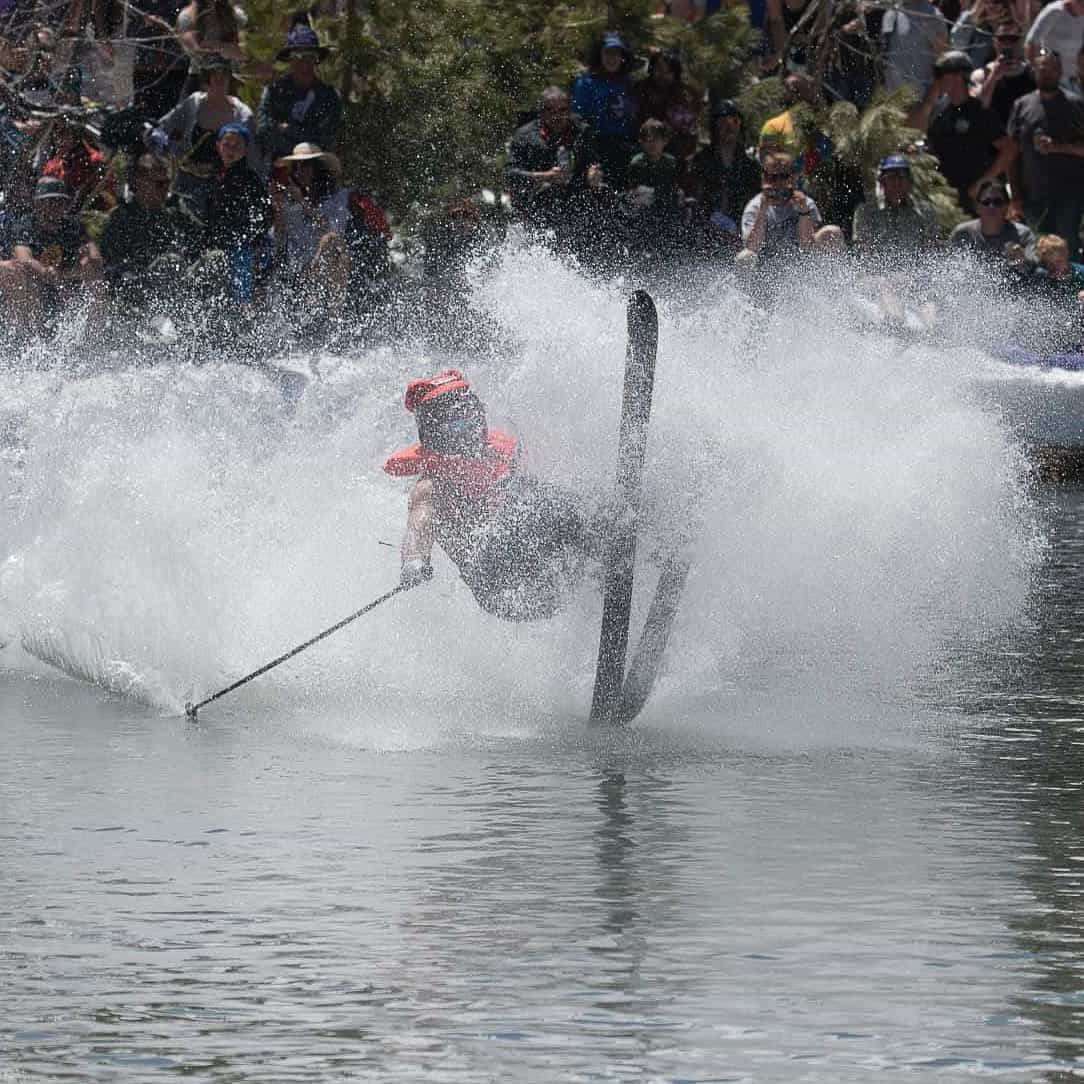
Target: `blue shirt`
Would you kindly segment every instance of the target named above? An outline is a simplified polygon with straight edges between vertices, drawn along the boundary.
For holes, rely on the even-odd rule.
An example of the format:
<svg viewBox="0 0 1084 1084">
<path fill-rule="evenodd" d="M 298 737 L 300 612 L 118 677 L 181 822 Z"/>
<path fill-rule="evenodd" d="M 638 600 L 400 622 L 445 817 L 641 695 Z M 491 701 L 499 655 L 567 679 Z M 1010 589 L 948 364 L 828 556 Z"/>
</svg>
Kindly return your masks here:
<svg viewBox="0 0 1084 1084">
<path fill-rule="evenodd" d="M 631 140 L 637 135 L 637 123 L 636 108 L 630 80 L 625 75 L 609 78 L 589 73 L 579 76 L 575 81 L 572 93 L 572 107 L 593 129 L 596 135 L 603 137 L 619 137 Z"/>
</svg>

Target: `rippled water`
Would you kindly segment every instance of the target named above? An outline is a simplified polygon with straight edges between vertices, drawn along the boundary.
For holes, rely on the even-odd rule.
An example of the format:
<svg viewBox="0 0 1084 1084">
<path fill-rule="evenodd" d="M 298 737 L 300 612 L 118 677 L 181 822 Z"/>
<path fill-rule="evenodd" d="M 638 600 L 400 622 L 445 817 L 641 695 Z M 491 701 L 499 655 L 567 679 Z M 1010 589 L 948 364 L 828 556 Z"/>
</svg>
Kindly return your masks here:
<svg viewBox="0 0 1084 1084">
<path fill-rule="evenodd" d="M 1013 423 L 973 389 L 976 359 L 844 330 L 815 307 L 766 325 L 731 298 L 725 320 L 708 304 L 663 297 L 657 412 L 649 455 L 648 532 L 657 543 L 675 519 L 693 531 L 696 562 L 664 681 L 641 722 L 627 733 L 586 729 L 599 604 L 590 579 L 559 621 L 515 629 L 480 615 L 443 560 L 432 586 L 399 599 L 187 723 L 176 711 L 379 594 L 393 577 L 404 490 L 377 467 L 410 433 L 398 404 L 403 380 L 452 361 L 415 344 L 351 359 L 325 358 L 290 402 L 258 374 L 228 366 L 105 373 L 76 380 L 35 370 L 0 370 L 0 543 L 0 836 L 0 1080 L 395 1081 L 671 1081 L 1066 1080 L 1084 1073 L 1081 787 L 1084 783 L 1084 489 L 1041 489 L 1028 474 Z M 541 474 L 590 488 L 615 430 L 625 290 L 588 284 L 547 257 L 512 255 L 474 301 L 518 346 L 511 355 L 467 359 L 498 420 L 513 416 Z"/>
<path fill-rule="evenodd" d="M 1080 758 L 1071 756 L 1082 713 L 1011 712 L 1001 721 L 929 716 L 888 748 L 851 746 L 768 753 L 691 738 L 676 725 L 624 735 L 588 735 L 571 723 L 530 741 L 450 742 L 430 750 L 388 755 L 332 743 L 295 724 L 241 717 L 196 725 L 167 721 L 72 684 L 7 674 L 0 689 L 5 754 L 0 771 L 1 1046 L 10 1079 L 149 1079 L 166 1073 L 213 1081 L 392 1080 L 844 1080 L 986 1073 L 1022 1080 L 1078 1064 L 1080 1049 Z M 753 744 L 770 711 L 736 720 Z"/>
</svg>

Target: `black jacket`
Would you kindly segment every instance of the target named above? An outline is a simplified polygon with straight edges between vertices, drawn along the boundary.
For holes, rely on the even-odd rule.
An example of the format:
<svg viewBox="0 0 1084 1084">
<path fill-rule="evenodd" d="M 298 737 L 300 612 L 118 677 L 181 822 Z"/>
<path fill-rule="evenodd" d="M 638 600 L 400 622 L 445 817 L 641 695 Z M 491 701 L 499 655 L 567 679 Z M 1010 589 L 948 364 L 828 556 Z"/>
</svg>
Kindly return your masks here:
<svg viewBox="0 0 1084 1084">
<path fill-rule="evenodd" d="M 204 248 L 228 250 L 256 241 L 270 229 L 272 222 L 272 206 L 267 186 L 242 160 L 227 170 L 210 190 L 208 198 L 206 230 Z"/>
<path fill-rule="evenodd" d="M 561 164 L 568 164 L 573 176 L 566 188 L 571 191 L 582 189 L 586 170 L 597 158 L 589 131 L 579 117 L 572 117 L 570 128 L 564 138 L 556 138 L 543 132 L 541 120 L 535 119 L 516 129 L 508 144 L 504 176 L 509 191 L 517 205 L 528 204 L 539 188 L 526 175 L 551 170 Z"/>
</svg>

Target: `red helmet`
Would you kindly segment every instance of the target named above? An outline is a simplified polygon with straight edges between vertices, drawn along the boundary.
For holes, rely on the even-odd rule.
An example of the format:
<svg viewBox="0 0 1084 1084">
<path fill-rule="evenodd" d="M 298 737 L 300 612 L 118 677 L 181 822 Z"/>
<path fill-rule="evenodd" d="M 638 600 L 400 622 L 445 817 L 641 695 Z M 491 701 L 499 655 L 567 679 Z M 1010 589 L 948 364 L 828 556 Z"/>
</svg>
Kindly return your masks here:
<svg viewBox="0 0 1084 1084">
<path fill-rule="evenodd" d="M 469 385 L 459 370 L 448 369 L 435 376 L 413 380 L 408 384 L 405 396 L 405 406 L 407 411 L 413 413 L 417 407 L 434 399 L 443 394 L 454 391 L 469 391 Z"/>
</svg>

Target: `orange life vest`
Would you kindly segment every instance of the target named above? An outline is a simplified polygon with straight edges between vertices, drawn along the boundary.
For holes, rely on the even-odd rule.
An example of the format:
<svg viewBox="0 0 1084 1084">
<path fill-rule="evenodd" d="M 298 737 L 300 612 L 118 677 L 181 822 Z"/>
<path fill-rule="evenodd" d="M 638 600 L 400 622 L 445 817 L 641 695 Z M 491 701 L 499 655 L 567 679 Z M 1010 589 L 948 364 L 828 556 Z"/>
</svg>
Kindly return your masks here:
<svg viewBox="0 0 1084 1084">
<path fill-rule="evenodd" d="M 495 489 L 516 470 L 517 439 L 500 431 L 490 430 L 488 434 L 486 447 L 482 455 L 477 457 L 439 454 L 428 450 L 419 443 L 392 455 L 385 463 L 384 470 L 393 476 L 417 476 L 448 482 L 472 500 L 478 500 L 492 494 Z"/>
</svg>

